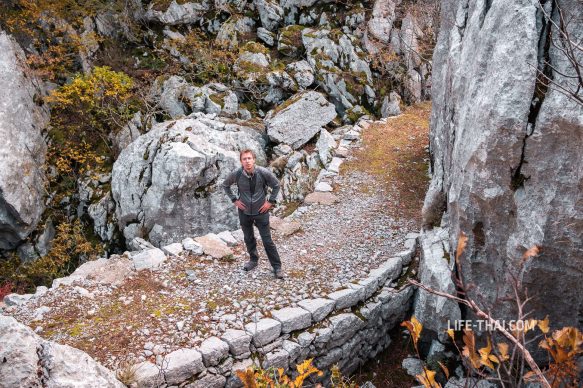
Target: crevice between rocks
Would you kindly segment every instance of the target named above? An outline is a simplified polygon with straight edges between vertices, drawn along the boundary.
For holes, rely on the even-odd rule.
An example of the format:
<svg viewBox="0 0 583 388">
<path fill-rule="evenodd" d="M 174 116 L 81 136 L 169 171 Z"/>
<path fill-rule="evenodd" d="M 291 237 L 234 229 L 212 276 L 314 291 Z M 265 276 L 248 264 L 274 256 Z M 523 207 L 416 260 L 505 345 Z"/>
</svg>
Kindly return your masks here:
<svg viewBox="0 0 583 388">
<path fill-rule="evenodd" d="M 521 154 L 519 163 L 515 168 L 511 168 L 511 189 L 515 191 L 524 186 L 524 184 L 530 177 L 525 176 L 522 172 L 522 167 L 526 162 L 525 155 L 527 139 L 534 133 L 536 122 L 546 95 L 549 85 L 553 75 L 550 56 L 551 37 L 551 23 L 546 20 L 542 11 L 538 8 L 537 13 L 537 17 L 540 21 L 541 28 L 538 41 L 536 79 L 534 91 L 531 101 L 525 130 L 525 134 L 522 140 Z M 550 0 L 551 8 L 550 12 L 551 17 L 555 13 L 556 5 L 556 0 Z M 541 0 L 540 6 L 543 7 L 550 2 L 548 0 Z"/>
</svg>

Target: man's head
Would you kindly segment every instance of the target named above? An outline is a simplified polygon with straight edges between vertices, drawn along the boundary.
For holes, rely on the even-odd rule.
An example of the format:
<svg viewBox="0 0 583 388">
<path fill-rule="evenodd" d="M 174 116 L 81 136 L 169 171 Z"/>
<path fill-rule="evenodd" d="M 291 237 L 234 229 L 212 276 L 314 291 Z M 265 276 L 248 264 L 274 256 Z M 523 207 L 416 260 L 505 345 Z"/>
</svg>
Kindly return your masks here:
<svg viewBox="0 0 583 388">
<path fill-rule="evenodd" d="M 247 172 L 251 172 L 253 171 L 255 167 L 255 163 L 256 159 L 254 151 L 253 151 L 249 149 L 245 149 L 241 151 L 240 152 L 240 161 L 242 166 Z"/>
</svg>

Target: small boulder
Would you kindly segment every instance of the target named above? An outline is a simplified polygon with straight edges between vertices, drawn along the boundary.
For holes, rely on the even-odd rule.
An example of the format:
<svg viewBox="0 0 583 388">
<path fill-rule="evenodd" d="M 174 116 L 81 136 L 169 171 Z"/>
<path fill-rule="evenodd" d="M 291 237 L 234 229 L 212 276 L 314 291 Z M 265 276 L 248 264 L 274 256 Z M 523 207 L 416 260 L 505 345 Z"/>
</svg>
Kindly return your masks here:
<svg viewBox="0 0 583 388">
<path fill-rule="evenodd" d="M 166 256 L 162 250 L 158 248 L 152 248 L 141 251 L 131 257 L 136 271 L 140 271 L 146 269 L 156 269 L 160 267 L 162 263 L 166 260 Z"/>
<path fill-rule="evenodd" d="M 195 241 L 201 245 L 203 250 L 204 254 L 208 255 L 216 259 L 225 259 L 232 258 L 234 252 L 228 247 L 226 243 L 215 234 L 209 233 L 207 235 L 195 238 Z"/>
</svg>

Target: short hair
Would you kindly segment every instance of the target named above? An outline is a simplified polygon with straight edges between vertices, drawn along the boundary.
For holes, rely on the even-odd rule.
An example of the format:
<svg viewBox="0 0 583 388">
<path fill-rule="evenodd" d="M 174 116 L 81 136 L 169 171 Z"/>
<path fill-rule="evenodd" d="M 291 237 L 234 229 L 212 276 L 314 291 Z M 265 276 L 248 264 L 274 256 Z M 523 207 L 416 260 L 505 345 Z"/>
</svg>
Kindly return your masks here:
<svg viewBox="0 0 583 388">
<path fill-rule="evenodd" d="M 254 151 L 250 149 L 244 149 L 240 151 L 240 161 L 242 157 L 242 156 L 247 153 L 251 153 L 253 157 L 253 159 L 256 159 L 256 155 Z"/>
</svg>

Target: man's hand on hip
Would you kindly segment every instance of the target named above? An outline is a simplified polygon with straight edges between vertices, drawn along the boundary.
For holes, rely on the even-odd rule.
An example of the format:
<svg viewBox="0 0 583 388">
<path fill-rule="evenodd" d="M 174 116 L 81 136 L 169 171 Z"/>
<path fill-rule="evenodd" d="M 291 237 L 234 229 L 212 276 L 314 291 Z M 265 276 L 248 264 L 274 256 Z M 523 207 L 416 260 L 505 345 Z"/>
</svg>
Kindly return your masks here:
<svg viewBox="0 0 583 388">
<path fill-rule="evenodd" d="M 273 205 L 270 202 L 266 201 L 261 207 L 259 210 L 260 213 L 264 213 L 271 209 Z"/>
<path fill-rule="evenodd" d="M 238 209 L 243 210 L 247 209 L 246 208 L 245 204 L 240 200 L 236 200 L 234 203 Z"/>
</svg>

